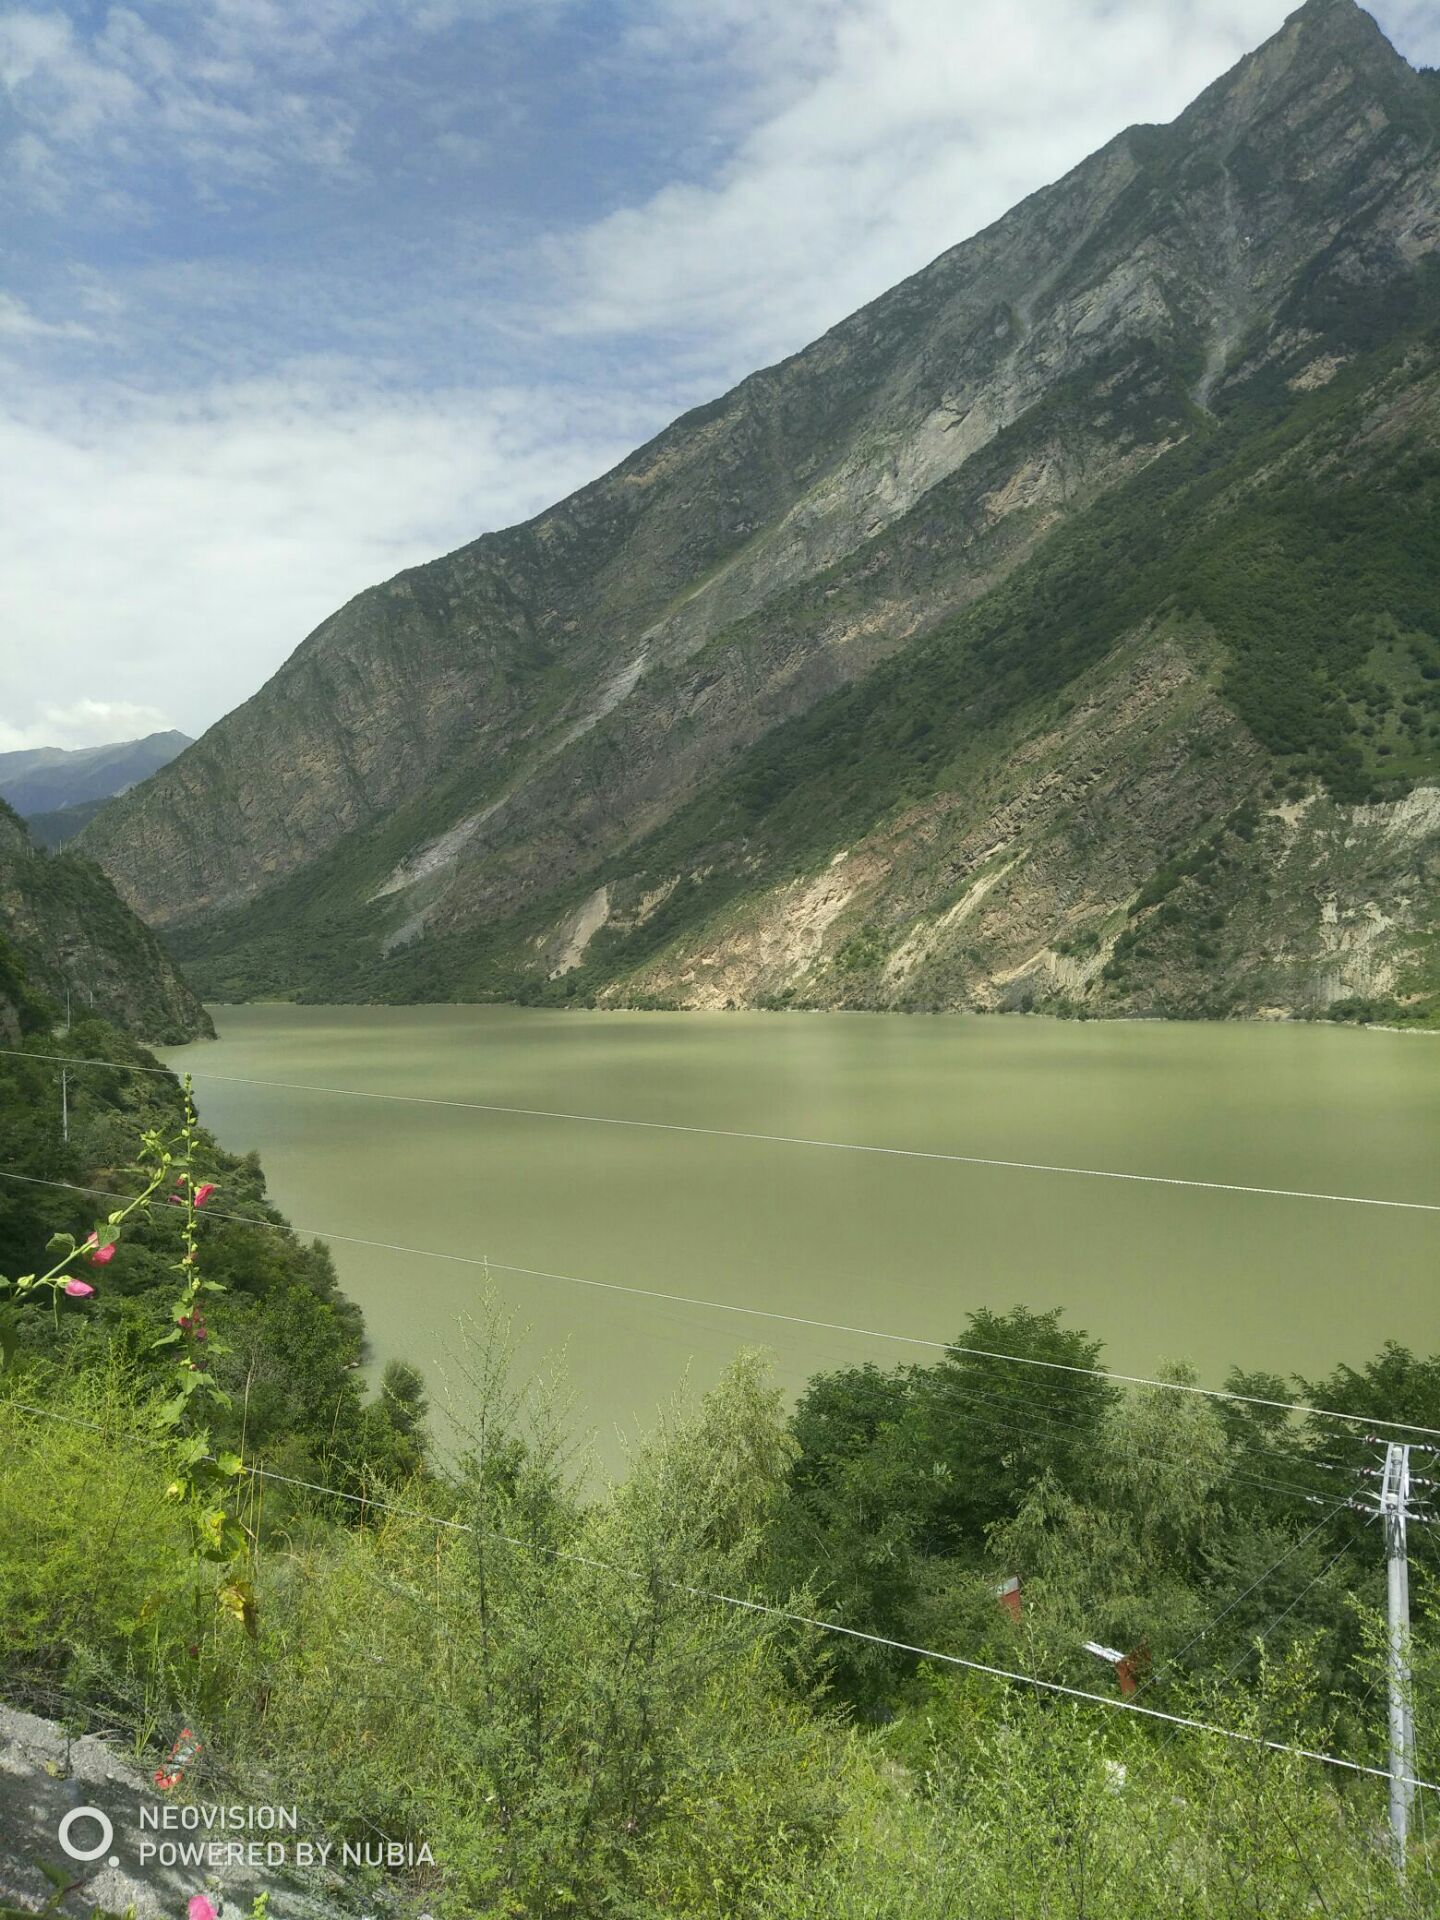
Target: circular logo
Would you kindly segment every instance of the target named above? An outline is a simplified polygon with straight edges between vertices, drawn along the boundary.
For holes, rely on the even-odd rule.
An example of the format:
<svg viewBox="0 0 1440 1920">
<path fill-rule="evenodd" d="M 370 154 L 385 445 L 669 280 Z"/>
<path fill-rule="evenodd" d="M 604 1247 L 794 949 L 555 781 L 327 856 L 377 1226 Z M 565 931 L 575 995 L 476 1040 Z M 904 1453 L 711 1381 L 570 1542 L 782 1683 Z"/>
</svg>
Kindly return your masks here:
<svg viewBox="0 0 1440 1920">
<path fill-rule="evenodd" d="M 57 1836 L 59 1844 L 67 1856 L 78 1862 L 86 1863 L 96 1860 L 106 1853 L 113 1843 L 113 1826 L 106 1814 L 96 1807 L 84 1806 L 70 1810 L 60 1821 Z M 96 1844 L 88 1848 L 76 1845 L 69 1836 L 75 1823 L 87 1820 L 97 1823 L 101 1836 Z"/>
</svg>

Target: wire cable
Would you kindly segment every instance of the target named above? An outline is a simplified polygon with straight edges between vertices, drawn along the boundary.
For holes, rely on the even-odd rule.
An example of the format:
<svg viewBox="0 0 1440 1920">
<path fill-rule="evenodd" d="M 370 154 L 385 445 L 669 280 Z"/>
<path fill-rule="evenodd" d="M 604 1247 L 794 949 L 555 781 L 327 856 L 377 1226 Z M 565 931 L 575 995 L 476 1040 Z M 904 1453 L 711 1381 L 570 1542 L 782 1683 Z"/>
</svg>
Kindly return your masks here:
<svg viewBox="0 0 1440 1920">
<path fill-rule="evenodd" d="M 1287 1563 L 1352 1503 L 1348 1495 L 1336 1504 L 1303 1535 L 1292 1543 L 1285 1553 L 1237 1595 L 1178 1650 L 1142 1679 L 1136 1691 L 1140 1692 L 1154 1685 L 1222 1621 Z"/>
<path fill-rule="evenodd" d="M 866 1143 L 849 1142 L 613 1116 L 466 1101 L 208 1073 L 186 1067 L 187 1076 L 193 1080 L 438 1108 L 791 1146 L 987 1168 L 1113 1180 L 1186 1189 L 1440 1214 L 1440 1203 L 1276 1188 L 1126 1171 L 1042 1163 Z M 176 1077 L 171 1069 L 0 1048 L 0 1054 L 49 1062 L 62 1067 L 95 1066 L 121 1071 Z"/>
<path fill-rule="evenodd" d="M 970 1387 L 949 1386 L 947 1391 L 959 1399 L 1001 1409 L 997 1414 L 969 1416 L 992 1431 L 1012 1424 L 1014 1419 L 1024 1417 L 1032 1430 L 1038 1427 L 1054 1435 L 1080 1432 L 1080 1422 L 1049 1404 L 1042 1413 L 1036 1414 L 1036 1402 L 1021 1396 L 991 1395 Z M 1306 1501 L 1313 1505 L 1324 1504 L 1324 1497 L 1312 1489 L 1261 1478 L 1235 1467 L 1231 1468 L 1226 1477 L 1263 1490 Z M 267 1225 L 278 1231 L 292 1231 L 281 1224 L 207 1209 L 206 1218 L 255 1225 Z M 1242 1452 L 1267 1468 L 1275 1463 L 1257 1449 L 1242 1446 Z M 1279 1464 L 1287 1471 L 1294 1465 L 1327 1465 L 1330 1463 L 1282 1460 Z M 1135 1457 L 1162 1464 L 1169 1464 L 1162 1456 L 1139 1452 Z M 497 1263 L 482 1261 L 487 1270 L 521 1272 L 528 1270 L 499 1267 Z M 30 1177 L 13 1175 L 0 1168 L 0 1178 L 26 1179 Z M 95 1196 L 104 1195 L 105 1189 L 77 1189 Z M 1017 1407 L 1018 1415 L 1005 1411 Z M 1030 1364 L 1018 1356 L 1017 1363 Z M 66 1186 L 70 1183 L 46 1183 Z"/>
<path fill-rule="evenodd" d="M 335 1231 L 206 1209 L 209 1218 L 410 1257 L 429 1259 L 527 1278 L 533 1278 L 706 1310 L 911 1346 L 937 1352 L 1012 1363 L 1058 1373 L 1091 1377 L 1117 1384 L 1151 1388 L 1230 1403 L 1251 1405 L 1311 1418 L 1336 1420 L 1367 1429 L 1382 1428 L 1440 1439 L 1440 1428 L 1323 1408 L 1234 1391 L 972 1347 L 959 1343 L 891 1332 L 591 1278 L 529 1268 L 448 1250 L 419 1248 Z M 0 1179 L 114 1200 L 115 1191 L 20 1174 L 0 1168 Z"/>
<path fill-rule="evenodd" d="M 1357 1774 L 1391 1781 L 1391 1771 L 1318 1750 L 1308 1748 L 1108 1696 L 804 1614 L 766 1602 L 729 1594 L 673 1578 L 661 1583 L 688 1596 L 824 1633 L 830 1633 L 1066 1698 L 1138 1715 L 1180 1730 L 1195 1731 L 1253 1747 L 1303 1758 Z M 590 1556 L 540 1545 L 461 1521 L 315 1483 L 257 1466 L 243 1469 L 253 1476 L 448 1531 L 464 1534 L 620 1578 L 647 1582 L 655 1578 L 650 1571 L 622 1567 Z M 69 1417 L 11 1399 L 0 1399 L 0 1406 L 61 1420 Z M 1404 1783 L 1423 1791 L 1440 1792 L 1440 1783 L 1401 1775 Z M 99 1431 L 96 1423 L 76 1419 L 70 1423 Z"/>
</svg>

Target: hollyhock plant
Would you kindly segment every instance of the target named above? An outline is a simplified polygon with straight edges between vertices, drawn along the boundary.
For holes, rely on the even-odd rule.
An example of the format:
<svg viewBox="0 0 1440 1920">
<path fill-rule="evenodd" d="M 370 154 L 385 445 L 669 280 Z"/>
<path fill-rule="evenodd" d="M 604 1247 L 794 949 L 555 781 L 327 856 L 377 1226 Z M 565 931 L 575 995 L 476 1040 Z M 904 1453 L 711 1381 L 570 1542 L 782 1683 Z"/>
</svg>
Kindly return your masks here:
<svg viewBox="0 0 1440 1920">
<path fill-rule="evenodd" d="M 217 1920 L 217 1910 L 209 1899 L 201 1893 L 190 1897 L 187 1907 L 187 1920 Z"/>
<path fill-rule="evenodd" d="M 61 1298 L 84 1299 L 95 1291 L 89 1284 L 73 1277 L 78 1262 L 104 1267 L 113 1260 L 117 1244 L 127 1223 L 146 1209 L 172 1176 L 177 1143 L 190 1154 L 193 1136 L 193 1114 L 187 1089 L 187 1128 L 175 1141 L 152 1129 L 143 1135 L 138 1169 L 145 1178 L 139 1190 L 128 1197 L 115 1194 L 115 1205 L 105 1221 L 83 1238 L 65 1230 L 54 1232 L 45 1248 L 53 1263 L 43 1272 L 23 1273 L 15 1278 L 0 1273 L 0 1296 L 6 1296 L 4 1321 L 8 1330 L 15 1307 L 36 1293 L 49 1292 L 53 1307 Z M 7 1368 L 13 1341 L 0 1339 L 0 1373 Z"/>
<path fill-rule="evenodd" d="M 59 1230 L 48 1241 L 49 1270 L 0 1278 L 0 1374 L 7 1370 L 16 1347 L 16 1308 L 35 1294 L 48 1293 L 58 1329 L 58 1301 L 93 1298 L 96 1286 L 77 1276 L 84 1263 L 103 1268 L 112 1262 L 123 1231 L 160 1198 L 182 1207 L 180 1222 L 168 1221 L 162 1233 L 181 1242 L 171 1268 L 182 1280 L 169 1329 L 150 1343 L 153 1350 L 173 1349 L 169 1395 L 153 1410 L 152 1427 L 174 1452 L 175 1476 L 166 1493 L 185 1507 L 197 1571 L 206 1563 L 223 1571 L 215 1595 L 218 1605 L 253 1638 L 257 1603 L 242 1566 L 254 1537 L 239 1515 L 238 1483 L 246 1468 L 241 1454 L 213 1451 L 206 1419 L 207 1408 L 228 1408 L 230 1398 L 216 1378 L 211 1357 L 226 1350 L 207 1325 L 201 1299 L 225 1288 L 204 1278 L 200 1267 L 198 1211 L 221 1189 L 212 1180 L 197 1185 L 189 1169 L 202 1142 L 188 1078 L 183 1082 L 184 1124 L 177 1134 L 146 1130 L 133 1172 L 143 1177 L 138 1192 L 114 1195 L 115 1207 L 87 1236 Z M 166 1793 L 178 1786 L 187 1760 L 178 1750 L 152 1776 L 157 1789 Z M 189 1913 L 215 1915 L 209 1900 L 197 1894 Z M 194 1753 L 199 1750 L 188 1730 L 181 1738 Z"/>
</svg>

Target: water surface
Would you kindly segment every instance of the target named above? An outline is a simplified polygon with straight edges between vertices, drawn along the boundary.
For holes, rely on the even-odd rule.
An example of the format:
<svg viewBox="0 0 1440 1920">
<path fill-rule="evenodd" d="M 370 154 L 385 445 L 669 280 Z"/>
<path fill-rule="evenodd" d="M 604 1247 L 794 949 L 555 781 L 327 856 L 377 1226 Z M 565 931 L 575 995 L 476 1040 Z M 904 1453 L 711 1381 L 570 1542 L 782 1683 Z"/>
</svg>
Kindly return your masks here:
<svg viewBox="0 0 1440 1920">
<path fill-rule="evenodd" d="M 725 1137 L 755 1133 L 1440 1205 L 1440 1039 L 1313 1026 L 1058 1022 L 1018 1018 L 560 1013 L 503 1007 L 319 1008 L 264 1005 L 213 1009 L 221 1038 L 165 1054 L 194 1073 L 202 1115 L 230 1149 L 260 1149 L 276 1203 L 303 1229 L 492 1261 L 491 1285 L 530 1330 L 525 1359 L 562 1348 L 582 1419 L 614 1461 L 616 1430 L 645 1422 L 684 1379 L 707 1385 L 742 1344 L 769 1347 L 786 1388 L 837 1364 L 925 1359 L 925 1350 L 572 1284 L 598 1280 L 939 1341 L 958 1335 L 970 1308 L 1056 1307 L 1106 1340 L 1108 1364 L 1136 1373 L 1184 1357 L 1216 1384 L 1230 1365 L 1312 1373 L 1367 1358 L 1387 1338 L 1440 1349 L 1440 1214 L 1140 1183 Z M 476 1267 L 335 1241 L 341 1283 L 363 1308 L 377 1360 L 401 1354 L 422 1364 L 440 1394 L 486 1280 Z M 426 1103 L 467 1102 L 662 1123 L 642 1128 Z M 293 1083 L 288 1087 L 238 1085 L 210 1075 Z"/>
</svg>

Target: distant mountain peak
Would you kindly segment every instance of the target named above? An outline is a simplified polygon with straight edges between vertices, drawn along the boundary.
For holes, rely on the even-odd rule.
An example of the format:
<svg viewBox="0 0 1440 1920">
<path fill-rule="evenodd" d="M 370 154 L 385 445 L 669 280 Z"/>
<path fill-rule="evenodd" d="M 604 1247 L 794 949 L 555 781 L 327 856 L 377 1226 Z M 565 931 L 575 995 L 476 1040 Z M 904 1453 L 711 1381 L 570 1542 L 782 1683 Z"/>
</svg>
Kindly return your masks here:
<svg viewBox="0 0 1440 1920">
<path fill-rule="evenodd" d="M 1289 17 L 1280 31 L 1300 30 L 1302 57 L 1327 57 L 1339 52 L 1359 61 L 1374 64 L 1379 70 L 1415 72 L 1403 54 L 1395 47 L 1373 15 L 1354 0 L 1305 0 L 1305 4 Z"/>
<path fill-rule="evenodd" d="M 89 805 L 124 793 L 174 759 L 193 742 L 186 734 L 170 728 L 136 739 L 86 748 L 35 748 L 0 754 L 0 797 L 10 802 L 21 815 L 28 818 L 77 805 Z"/>
<path fill-rule="evenodd" d="M 1354 0 L 1308 0 L 1288 17 L 1270 38 L 1242 58 L 1204 92 L 1180 118 L 1188 119 L 1203 108 L 1205 102 L 1245 85 L 1257 72 L 1277 81 L 1284 75 L 1304 81 L 1319 77 L 1337 58 L 1346 61 L 1358 76 L 1369 74 L 1378 78 L 1415 77 L 1415 71 L 1388 38 L 1374 17 Z"/>
</svg>

